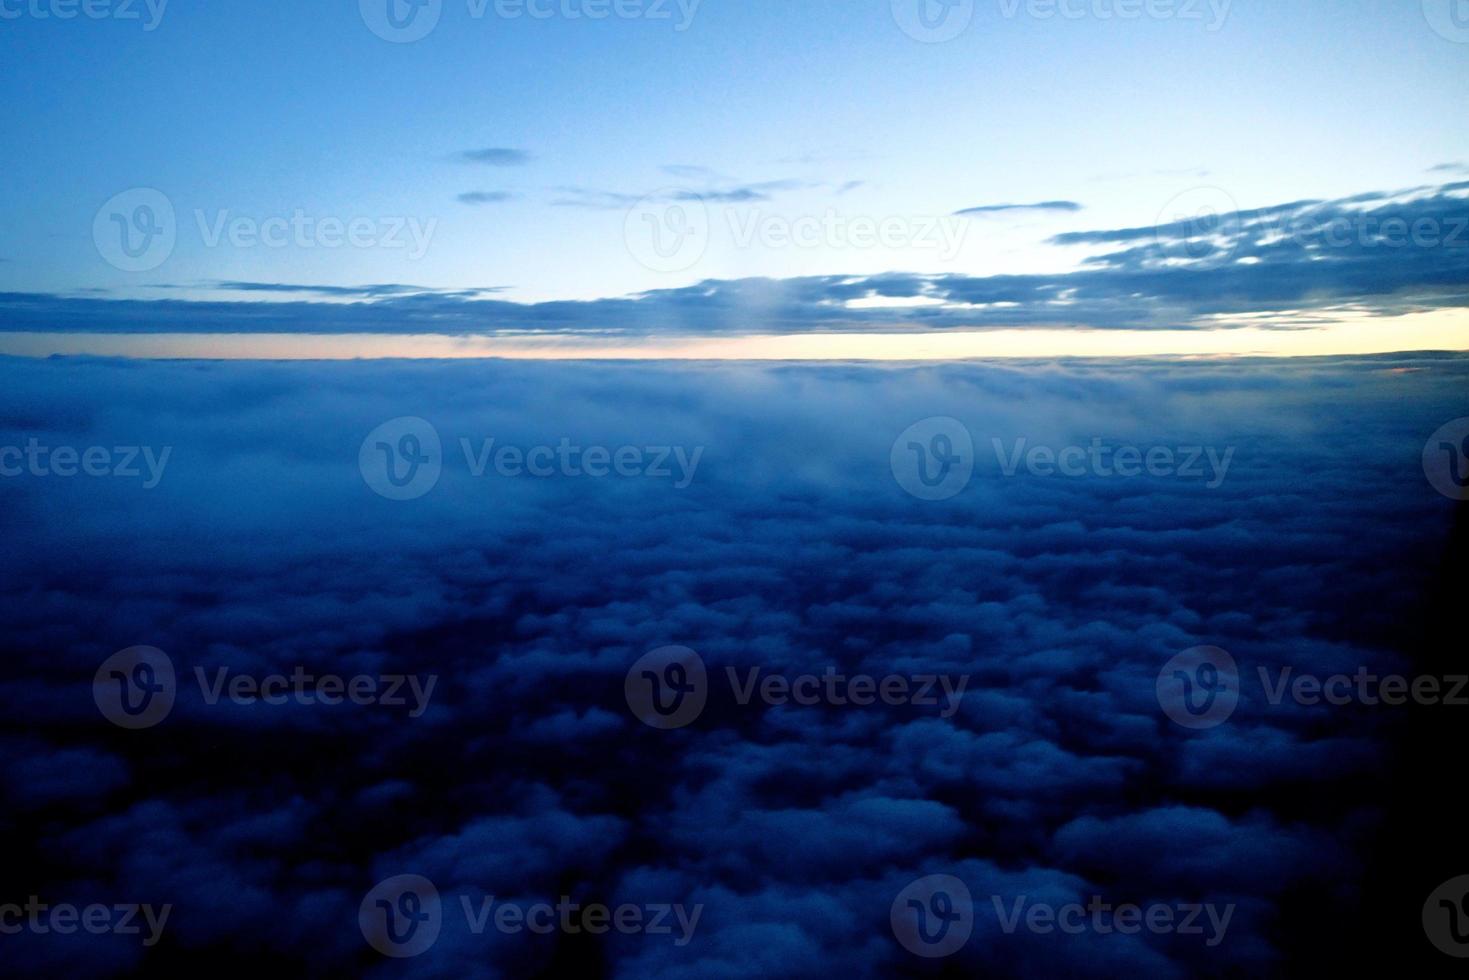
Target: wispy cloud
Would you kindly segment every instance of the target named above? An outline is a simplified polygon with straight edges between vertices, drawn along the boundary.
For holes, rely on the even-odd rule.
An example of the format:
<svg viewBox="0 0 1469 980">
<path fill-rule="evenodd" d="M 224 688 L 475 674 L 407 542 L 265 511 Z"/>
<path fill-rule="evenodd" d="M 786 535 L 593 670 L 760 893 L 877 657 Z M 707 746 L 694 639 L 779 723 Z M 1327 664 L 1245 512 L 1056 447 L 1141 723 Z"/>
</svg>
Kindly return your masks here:
<svg viewBox="0 0 1469 980">
<path fill-rule="evenodd" d="M 982 205 L 968 208 L 955 212 L 955 216 L 974 216 L 1015 212 L 1051 211 L 1056 212 L 1077 212 L 1083 209 L 1082 205 L 1072 201 L 1058 200 L 1024 204 L 1013 204 L 1009 203 Z"/>
<path fill-rule="evenodd" d="M 500 203 L 516 199 L 519 195 L 506 191 L 471 191 L 457 195 L 457 200 L 462 203 L 472 205 L 480 205 Z"/>
<path fill-rule="evenodd" d="M 577 186 L 561 186 L 553 189 L 559 196 L 551 201 L 552 206 L 605 210 L 629 208 L 642 199 L 639 195 Z"/>
<path fill-rule="evenodd" d="M 623 209 L 645 202 L 668 203 L 701 201 L 716 204 L 736 204 L 772 201 L 774 194 L 823 186 L 820 182 L 796 178 L 787 178 L 755 182 L 712 184 L 703 187 L 667 188 L 642 195 L 602 189 L 574 186 L 554 188 L 561 196 L 551 201 L 553 206 L 582 208 L 598 210 Z"/>
<path fill-rule="evenodd" d="M 467 150 L 457 154 L 456 158 L 463 162 L 492 166 L 509 167 L 527 165 L 533 158 L 528 151 L 522 149 L 501 147 L 486 148 Z"/>
<path fill-rule="evenodd" d="M 178 284 L 163 284 L 154 288 L 181 290 L 206 288 L 228 292 L 313 295 L 321 297 L 371 299 L 430 294 L 440 298 L 452 297 L 469 298 L 502 291 L 508 287 L 501 286 L 446 290 L 412 284 L 370 284 L 357 286 L 222 280 L 189 286 Z"/>
<path fill-rule="evenodd" d="M 711 168 L 700 165 L 676 164 L 667 164 L 660 168 L 665 174 L 685 179 L 698 179 L 725 180 L 729 179 Z"/>
</svg>

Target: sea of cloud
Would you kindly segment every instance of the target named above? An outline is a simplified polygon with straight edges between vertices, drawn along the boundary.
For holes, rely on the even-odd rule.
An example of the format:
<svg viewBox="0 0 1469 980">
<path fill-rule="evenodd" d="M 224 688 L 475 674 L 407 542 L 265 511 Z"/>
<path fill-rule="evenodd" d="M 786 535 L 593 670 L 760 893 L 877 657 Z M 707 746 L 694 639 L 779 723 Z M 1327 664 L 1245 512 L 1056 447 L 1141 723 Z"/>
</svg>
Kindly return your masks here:
<svg viewBox="0 0 1469 980">
<path fill-rule="evenodd" d="M 1410 670 L 1403 654 L 1454 507 L 1423 478 L 1424 440 L 1462 410 L 1469 359 L 1447 356 L 1221 363 L 1158 361 L 930 365 L 562 364 L 483 362 L 242 363 L 0 360 L 0 447 L 145 447 L 168 460 L 158 478 L 25 472 L 0 478 L 0 824 L 10 845 L 0 901 L 171 903 L 164 939 L 26 931 L 0 938 L 17 971 L 94 976 L 227 962 L 235 968 L 415 976 L 807 977 L 920 975 L 1185 977 L 1266 974 L 1299 965 L 1292 911 L 1304 896 L 1350 920 L 1385 806 L 1375 780 L 1393 763 L 1395 714 L 1385 707 L 1272 704 L 1249 679 L 1258 666 L 1317 673 Z M 723 678 L 758 666 L 764 674 L 965 675 L 958 706 L 740 703 Z M 473 932 L 458 907 L 500 901 L 703 906 L 693 935 Z M 1095 894 L 1115 903 L 1234 906 L 1223 941 L 1182 934 L 1005 930 L 993 900 L 1086 904 Z M 688 486 L 653 476 L 475 473 L 460 444 L 702 449 Z M 1233 448 L 1225 478 L 1006 472 L 993 441 L 1033 445 Z M 193 678 L 240 675 L 435 676 L 427 705 L 212 702 Z M 444 927 L 432 949 L 396 962 L 374 952 L 359 928 L 359 904 L 378 881 L 403 873 L 428 877 L 444 898 Z M 93 696 L 94 672 L 114 652 L 140 644 L 164 650 L 179 673 L 177 703 L 161 724 L 133 732 L 108 723 Z M 1238 709 L 1218 727 L 1190 731 L 1162 711 L 1154 686 L 1169 658 L 1200 644 L 1229 650 L 1244 676 Z M 889 927 L 892 902 L 911 881 L 939 873 L 960 878 L 974 896 L 972 937 L 944 961 L 914 957 Z M 664 731 L 639 721 L 624 696 L 630 666 L 669 644 L 696 650 L 711 676 L 707 708 L 688 726 Z M 955 418 L 973 435 L 974 475 L 948 500 L 908 494 L 893 469 L 893 440 L 925 418 Z M 405 416 L 425 420 L 442 440 L 442 474 L 415 500 L 388 500 L 363 475 L 360 450 L 373 429 Z"/>
</svg>

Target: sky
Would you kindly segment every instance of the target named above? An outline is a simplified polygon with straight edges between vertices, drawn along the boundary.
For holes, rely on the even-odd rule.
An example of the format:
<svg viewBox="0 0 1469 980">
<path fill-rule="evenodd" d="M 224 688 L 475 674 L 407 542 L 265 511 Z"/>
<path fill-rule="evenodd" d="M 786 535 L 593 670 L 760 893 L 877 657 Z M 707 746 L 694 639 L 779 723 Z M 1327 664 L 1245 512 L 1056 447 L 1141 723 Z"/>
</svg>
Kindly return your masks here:
<svg viewBox="0 0 1469 980">
<path fill-rule="evenodd" d="M 1357 972 L 1422 976 L 1469 951 L 1454 930 L 1469 893 L 1451 766 L 1459 714 L 1418 694 L 1419 681 L 1464 677 L 1450 634 L 1464 592 L 1469 392 L 1469 5 L 1463 0 L 698 0 L 0 0 L 0 753 L 0 839 L 15 842 L 0 878 L 0 958 L 21 976 L 190 976 L 223 963 L 252 976 L 716 978 L 1316 976 Z M 695 911 L 681 936 L 562 927 L 529 935 L 459 913 L 559 901 Z M 1214 917 L 1212 934 L 1006 924 L 1007 909 L 1103 903 Z M 785 699 L 742 685 L 752 672 L 792 685 L 833 675 L 942 685 L 944 700 Z M 64 933 L 14 911 L 31 901 L 164 911 L 150 942 L 116 928 Z M 1310 700 L 1287 676 L 1326 688 L 1361 674 L 1414 682 L 1413 702 Z"/>
<path fill-rule="evenodd" d="M 1352 2 L 1321 6 L 1182 0 L 1115 6 L 1113 0 L 864 3 L 683 0 L 513 2 L 366 0 L 360 3 L 220 5 L 102 2 L 67 20 L 53 0 L 6 0 L 0 7 L 0 81 L 13 96 L 0 105 L 0 166 L 0 329 L 12 334 L 157 331 L 170 302 L 225 301 L 265 314 L 282 301 L 371 304 L 386 298 L 516 304 L 486 312 L 472 305 L 442 333 L 673 333 L 687 339 L 715 330 L 698 307 L 672 324 L 594 305 L 716 283 L 794 283 L 810 277 L 1070 275 L 1110 251 L 1102 241 L 1058 237 L 1219 216 L 1196 234 L 1191 258 L 1217 264 L 1208 236 L 1239 231 L 1235 213 L 1303 201 L 1350 202 L 1355 195 L 1441 188 L 1469 178 L 1469 131 L 1462 125 L 1469 35 L 1434 4 Z M 856 317 L 809 316 L 770 325 L 758 297 L 745 297 L 716 329 L 753 336 L 874 329 L 972 331 L 1038 325 L 1026 302 L 936 325 L 924 317 L 955 298 L 867 291 L 834 301 Z M 1402 314 L 1382 291 L 1425 291 L 1410 274 L 1367 290 L 1301 290 L 1236 310 L 1298 328 L 1297 304 Z M 192 306 L 170 319 L 176 332 L 435 332 L 431 324 L 342 328 L 312 307 L 245 328 Z M 1435 235 L 1368 254 L 1463 268 L 1469 233 L 1453 234 L 1462 187 L 1434 200 Z M 1194 327 L 1192 306 L 1152 316 L 1144 297 L 1105 327 Z M 1437 278 L 1434 296 L 1408 310 L 1461 310 L 1466 276 Z M 1393 335 L 1443 348 L 1442 333 L 1409 320 L 1391 325 Z M 1045 327 L 1097 327 L 1063 305 L 1044 308 Z M 1311 353 L 1370 348 L 1316 328 Z M 576 322 L 544 315 L 544 303 L 593 303 Z M 0 341 L 19 354 L 64 341 L 13 335 Z M 116 299 L 154 303 L 117 325 Z M 674 354 L 684 347 L 623 338 L 622 345 Z M 1227 350 L 1267 349 L 1269 338 L 1216 343 Z M 1349 219 L 1343 242 L 1377 236 Z M 121 252 L 122 220 L 142 256 Z M 749 342 L 746 357 L 779 349 Z"/>
</svg>

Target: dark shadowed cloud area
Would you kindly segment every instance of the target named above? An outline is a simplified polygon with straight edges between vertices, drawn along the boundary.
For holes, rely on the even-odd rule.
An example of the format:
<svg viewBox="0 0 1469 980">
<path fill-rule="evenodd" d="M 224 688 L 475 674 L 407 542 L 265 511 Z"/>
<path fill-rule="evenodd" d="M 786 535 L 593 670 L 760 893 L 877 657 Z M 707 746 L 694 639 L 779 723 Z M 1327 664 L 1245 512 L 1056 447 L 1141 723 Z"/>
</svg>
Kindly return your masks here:
<svg viewBox="0 0 1469 980">
<path fill-rule="evenodd" d="M 0 477 L 0 624 L 7 670 L 0 685 L 0 825 L 11 842 L 6 897 L 174 904 L 163 941 L 149 949 L 130 936 L 5 936 L 9 969 L 54 975 L 231 966 L 293 974 L 446 977 L 561 975 L 655 978 L 962 976 L 1183 978 L 1267 975 L 1309 963 L 1302 923 L 1330 921 L 1338 938 L 1356 922 L 1396 747 L 1393 711 L 1273 704 L 1247 679 L 1236 713 L 1217 728 L 1186 731 L 1160 710 L 1154 683 L 1170 657 L 1202 643 L 1228 649 L 1249 677 L 1261 665 L 1324 673 L 1401 669 L 1454 505 L 1426 483 L 1420 458 L 1428 435 L 1462 411 L 1469 358 L 1407 355 L 1356 360 L 966 364 L 918 367 L 455 362 L 245 363 L 0 360 L 0 446 L 169 447 L 161 477 Z M 457 909 L 490 894 L 501 900 L 702 904 L 693 936 L 472 933 Z M 967 674 L 958 707 L 740 705 L 723 677 L 758 665 L 765 673 Z M 428 708 L 207 703 L 192 672 L 313 673 L 438 675 Z M 1113 902 L 1234 905 L 1226 936 L 1004 932 L 991 901 L 1087 902 L 1095 894 Z M 496 445 L 703 449 L 686 487 L 673 476 L 473 475 L 459 441 Z M 1232 456 L 1223 477 L 1005 474 L 994 441 L 1011 446 L 1206 447 Z M 105 722 L 92 698 L 92 675 L 111 653 L 142 643 L 166 652 L 181 678 L 173 712 L 153 729 L 126 732 Z M 358 929 L 358 904 L 380 879 L 423 874 L 444 897 L 443 933 L 427 953 L 395 963 L 373 952 Z M 712 676 L 707 709 L 686 728 L 661 732 L 635 718 L 623 696 L 626 673 L 644 653 L 672 643 L 697 650 Z M 947 960 L 928 963 L 905 950 L 888 924 L 891 905 L 910 881 L 936 873 L 960 878 L 974 895 L 973 937 Z M 974 436 L 974 476 L 954 497 L 930 502 L 904 492 L 889 462 L 898 434 L 928 417 L 956 418 Z M 375 427 L 405 416 L 424 419 L 443 440 L 439 483 L 416 500 L 387 500 L 364 481 L 358 451 Z M 1171 283 L 1133 243 L 1075 283 L 1105 310 L 1120 281 Z M 1271 259 L 1240 293 L 1295 291 L 1297 263 Z M 970 280 L 912 284 L 980 299 L 1002 289 Z M 412 306 L 389 290 L 371 308 Z"/>
</svg>

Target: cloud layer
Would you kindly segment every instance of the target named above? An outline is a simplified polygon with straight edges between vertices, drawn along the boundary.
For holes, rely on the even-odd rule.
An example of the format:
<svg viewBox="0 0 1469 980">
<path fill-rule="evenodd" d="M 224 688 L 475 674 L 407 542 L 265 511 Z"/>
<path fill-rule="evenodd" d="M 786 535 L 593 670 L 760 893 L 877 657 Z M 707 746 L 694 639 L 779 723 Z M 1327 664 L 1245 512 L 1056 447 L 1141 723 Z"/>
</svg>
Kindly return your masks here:
<svg viewBox="0 0 1469 980">
<path fill-rule="evenodd" d="M 921 875 L 956 875 L 977 899 L 973 938 L 938 968 L 994 977 L 1267 975 L 1319 961 L 1321 944 L 1301 929 L 1318 914 L 1351 933 L 1395 745 L 1392 712 L 1275 706 L 1253 690 L 1224 726 L 1190 733 L 1165 718 L 1153 689 L 1162 664 L 1198 643 L 1227 647 L 1244 668 L 1399 669 L 1450 504 L 1425 485 L 1419 459 L 1425 436 L 1460 410 L 1469 360 L 1443 357 L 1213 365 L 1164 363 L 921 367 L 437 363 L 239 364 L 0 360 L 0 445 L 172 447 L 169 467 L 155 490 L 123 477 L 0 479 L 0 589 L 7 674 L 0 684 L 2 824 L 15 842 L 8 895 L 176 904 L 165 941 L 151 951 L 124 937 L 6 936 L 9 967 L 25 973 L 151 971 L 220 957 L 267 970 L 419 976 L 522 976 L 544 971 L 632 978 L 893 976 L 923 970 L 887 924 L 894 897 Z M 453 920 L 424 956 L 389 964 L 358 933 L 357 906 L 376 881 L 406 872 L 430 877 L 453 909 L 460 898 L 703 904 L 691 943 L 644 935 L 475 935 Z M 213 705 L 185 684 L 167 721 L 143 733 L 110 727 L 91 700 L 92 673 L 114 651 L 140 643 L 166 650 L 180 672 L 436 673 L 440 685 L 421 718 L 387 706 Z M 628 667 L 669 643 L 695 648 L 711 671 L 970 675 L 960 709 L 742 704 L 724 687 L 688 728 L 661 732 L 637 721 L 623 698 Z M 1215 948 L 1189 936 L 1005 933 L 990 899 L 1083 903 L 1098 894 L 1110 901 L 1234 904 L 1227 938 Z M 459 444 L 704 447 L 696 479 L 684 491 L 650 477 L 475 475 Z M 1006 474 L 992 443 L 1234 447 L 1233 465 L 1219 487 L 1187 477 Z M 962 421 L 976 442 L 973 479 L 948 501 L 918 500 L 895 481 L 890 449 L 908 425 L 938 415 Z M 438 485 L 415 501 L 384 500 L 363 481 L 358 452 L 375 426 L 408 415 L 431 423 L 446 451 Z"/>
<path fill-rule="evenodd" d="M 1050 244 L 1087 250 L 1075 271 L 1024 275 L 929 275 L 901 273 L 711 280 L 618 298 L 520 303 L 480 296 L 478 291 L 421 289 L 410 293 L 397 286 L 328 287 L 363 301 L 354 303 L 230 301 L 127 300 L 28 293 L 0 293 L 0 331 L 522 334 L 641 336 L 1066 327 L 1101 329 L 1211 329 L 1245 325 L 1290 329 L 1315 315 L 1389 315 L 1469 306 L 1469 181 L 1405 191 L 1367 193 L 1330 201 L 1300 201 L 1263 209 L 1237 210 L 1221 192 L 1178 203 L 1183 214 L 1169 213 L 1155 226 L 1069 232 L 1055 236 Z M 637 201 L 631 194 L 567 187 L 560 203 L 576 207 L 627 208 Z M 709 191 L 703 199 L 727 205 L 756 201 L 791 182 L 774 181 Z M 251 287 L 260 291 L 298 292 L 303 288 L 279 282 Z M 674 203 L 700 195 L 670 191 L 658 200 Z M 473 204 L 499 197 L 470 193 Z"/>
</svg>

